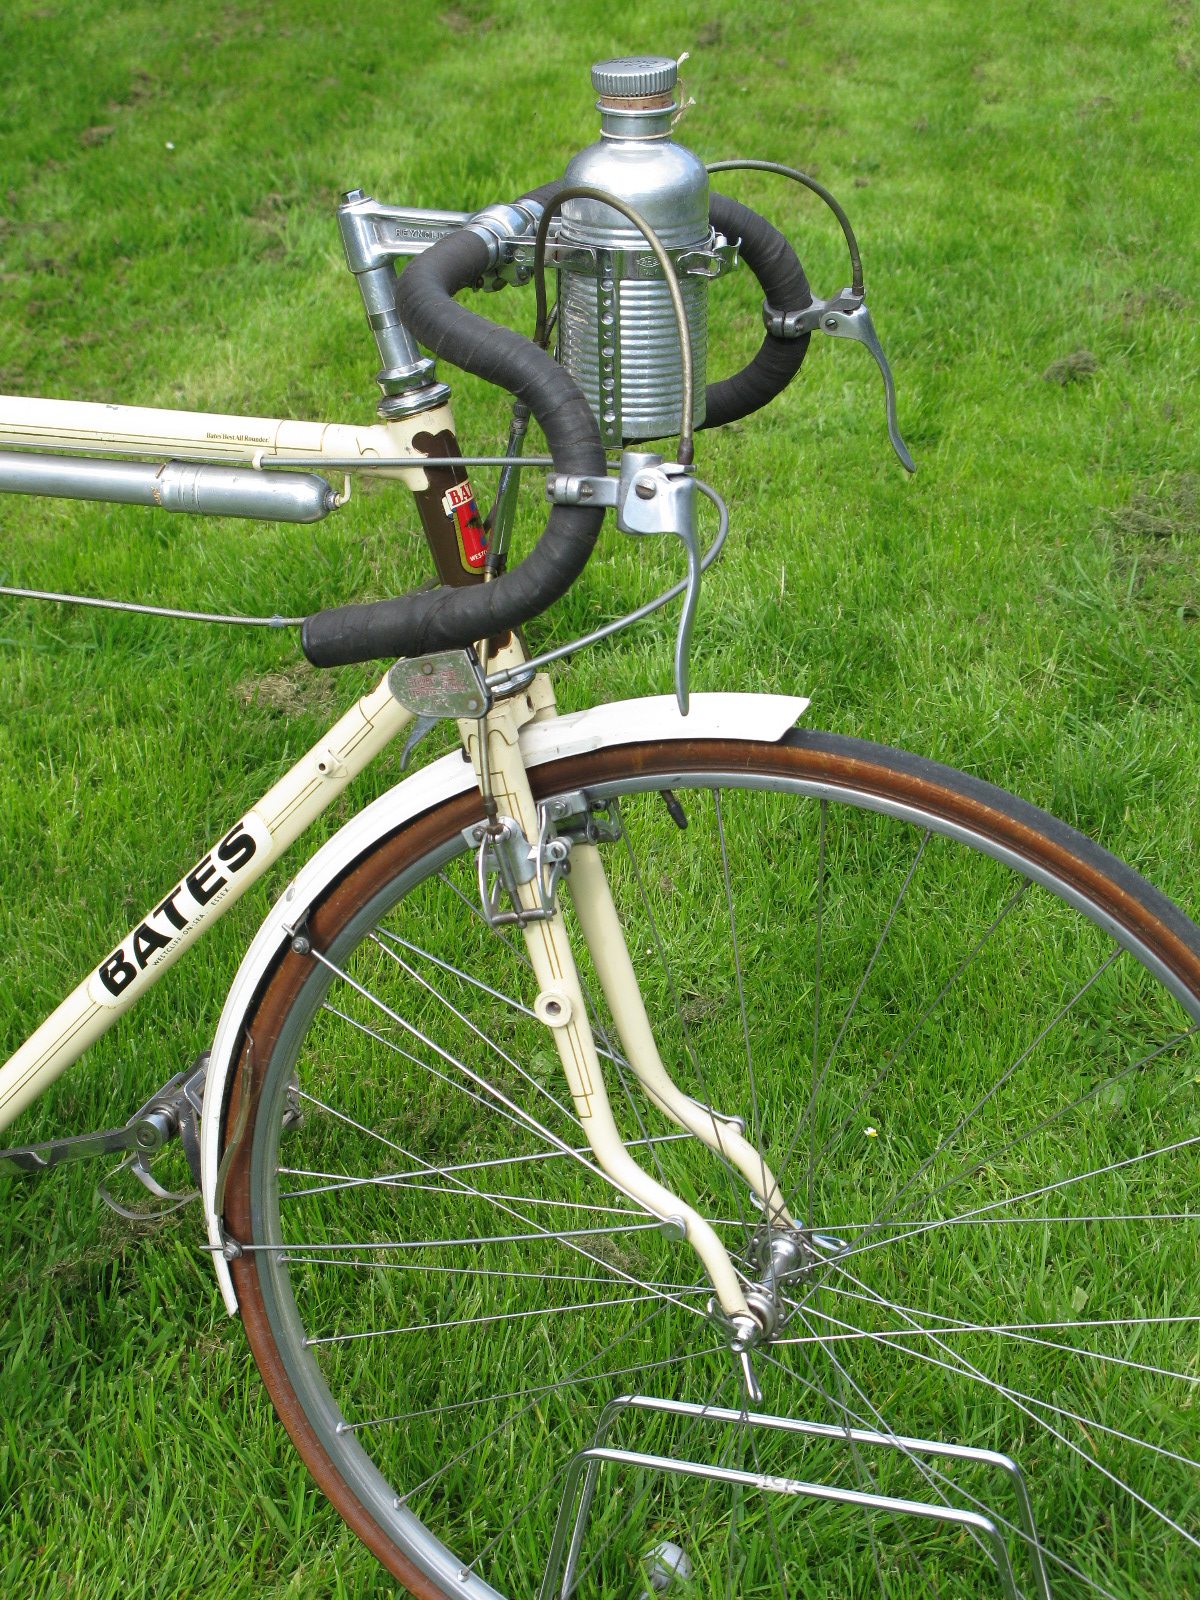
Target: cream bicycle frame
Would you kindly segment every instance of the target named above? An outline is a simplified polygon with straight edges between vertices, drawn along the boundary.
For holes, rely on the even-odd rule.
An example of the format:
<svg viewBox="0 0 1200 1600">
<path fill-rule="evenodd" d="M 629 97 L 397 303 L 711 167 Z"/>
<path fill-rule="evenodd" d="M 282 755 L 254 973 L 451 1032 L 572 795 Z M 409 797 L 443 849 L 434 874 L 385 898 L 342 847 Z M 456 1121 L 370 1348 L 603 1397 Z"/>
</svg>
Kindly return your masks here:
<svg viewBox="0 0 1200 1600">
<path fill-rule="evenodd" d="M 85 1052 L 240 895 L 284 852 L 413 717 L 390 695 L 385 678 L 372 694 L 365 696 L 195 864 L 0 1068 L 0 1131 Z M 428 486 L 421 468 L 379 469 L 377 462 L 418 455 L 411 444 L 417 431 L 454 427 L 448 405 L 412 418 L 365 427 L 20 397 L 0 397 L 0 448 L 50 448 L 113 454 L 262 463 L 263 459 L 360 459 L 378 474 L 398 478 L 416 492 Z"/>
<path fill-rule="evenodd" d="M 0 1069 L 0 1131 L 84 1054 L 275 861 L 414 718 L 393 696 L 386 677 L 361 699 L 165 893 Z M 360 460 L 378 474 L 380 461 L 412 459 L 415 433 L 454 428 L 449 406 L 399 421 L 366 427 L 6 397 L 0 399 L 0 445 L 225 461 Z M 674 1235 L 686 1238 L 700 1256 L 727 1316 L 751 1317 L 735 1268 L 713 1228 L 703 1217 L 638 1166 L 623 1144 L 612 1114 L 565 924 L 560 909 L 550 919 L 527 922 L 523 930 L 540 991 L 536 1010 L 553 1034 L 577 1114 L 602 1170 Z M 776 1222 L 792 1225 L 770 1170 L 736 1121 L 692 1100 L 674 1085 L 660 1058 L 597 849 L 580 844 L 573 854 L 572 899 L 625 1052 L 649 1096 L 666 1114 L 738 1168 Z M 486 717 L 492 792 L 531 840 L 540 824 L 518 745 L 521 721 L 556 714 L 549 679 L 541 675 L 536 696 L 498 703 Z M 460 723 L 461 738 L 480 775 L 479 721 Z M 381 470 L 418 491 L 428 482 L 418 466 Z M 520 892 L 525 909 L 534 908 L 538 890 L 530 883 Z M 518 654 L 496 665 L 520 664 Z"/>
</svg>

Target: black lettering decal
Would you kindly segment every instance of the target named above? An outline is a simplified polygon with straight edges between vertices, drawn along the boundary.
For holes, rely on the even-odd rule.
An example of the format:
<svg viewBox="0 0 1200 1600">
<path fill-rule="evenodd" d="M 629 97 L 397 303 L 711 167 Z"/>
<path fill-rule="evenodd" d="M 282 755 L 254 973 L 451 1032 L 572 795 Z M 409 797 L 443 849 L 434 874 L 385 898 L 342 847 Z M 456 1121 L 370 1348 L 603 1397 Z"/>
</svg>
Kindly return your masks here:
<svg viewBox="0 0 1200 1600">
<path fill-rule="evenodd" d="M 133 948 L 139 969 L 145 969 L 148 959 L 156 950 L 168 948 L 171 943 L 170 939 L 144 921 L 133 933 Z"/>
<path fill-rule="evenodd" d="M 199 905 L 206 905 L 226 885 L 227 879 L 223 877 L 214 878 L 215 868 L 212 863 L 211 856 L 206 856 L 186 878 L 186 886 Z"/>
<path fill-rule="evenodd" d="M 256 844 L 252 836 L 244 830 L 244 824 L 239 822 L 218 846 L 216 853 L 221 862 L 232 872 L 240 871 L 256 852 Z"/>
<path fill-rule="evenodd" d="M 187 926 L 187 920 L 174 903 L 177 897 L 182 891 L 183 885 L 178 885 L 155 910 L 154 915 L 165 915 L 172 926 L 178 930 L 184 930 Z"/>
<path fill-rule="evenodd" d="M 118 948 L 98 969 L 100 978 L 105 987 L 115 998 L 137 977 L 136 969 L 126 958 L 122 948 Z"/>
</svg>

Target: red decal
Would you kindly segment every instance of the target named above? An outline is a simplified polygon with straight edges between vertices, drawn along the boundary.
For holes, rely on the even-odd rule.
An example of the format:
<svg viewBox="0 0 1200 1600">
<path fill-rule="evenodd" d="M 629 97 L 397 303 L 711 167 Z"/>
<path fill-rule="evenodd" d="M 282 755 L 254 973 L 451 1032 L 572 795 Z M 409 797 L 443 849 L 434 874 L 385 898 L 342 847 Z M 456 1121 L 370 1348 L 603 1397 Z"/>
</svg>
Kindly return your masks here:
<svg viewBox="0 0 1200 1600">
<path fill-rule="evenodd" d="M 453 513 L 458 525 L 460 552 L 464 569 L 471 571 L 481 569 L 487 556 L 489 540 L 480 518 L 474 496 L 468 479 L 452 485 L 443 497 L 442 504 L 447 515 Z"/>
<path fill-rule="evenodd" d="M 460 543 L 465 564 L 474 571 L 483 566 L 488 550 L 488 537 L 482 525 L 474 500 L 470 504 L 457 507 L 455 513 L 459 526 Z"/>
<path fill-rule="evenodd" d="M 467 479 L 460 483 L 452 485 L 443 497 L 442 504 L 447 515 L 461 506 L 473 501 L 473 492 Z"/>
</svg>

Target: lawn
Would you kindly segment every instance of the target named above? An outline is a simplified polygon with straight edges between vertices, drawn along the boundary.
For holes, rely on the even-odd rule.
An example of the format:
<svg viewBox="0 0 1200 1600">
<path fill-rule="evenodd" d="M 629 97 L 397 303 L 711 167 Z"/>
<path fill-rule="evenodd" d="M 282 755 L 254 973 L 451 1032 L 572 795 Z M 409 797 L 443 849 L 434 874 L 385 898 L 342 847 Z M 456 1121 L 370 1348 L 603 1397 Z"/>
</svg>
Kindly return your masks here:
<svg viewBox="0 0 1200 1600">
<path fill-rule="evenodd" d="M 692 686 L 806 693 L 812 725 L 908 748 L 999 783 L 1059 814 L 1129 861 L 1195 917 L 1200 911 L 1200 483 L 1198 395 L 1200 21 L 1189 0 L 948 6 L 889 0 L 799 11 L 780 0 L 628 5 L 468 0 L 447 10 L 369 0 L 351 11 L 319 4 L 16 4 L 0 20 L 0 392 L 368 422 L 376 358 L 337 237 L 333 206 L 351 185 L 396 202 L 474 209 L 555 177 L 596 128 L 588 63 L 619 52 L 689 50 L 681 139 L 707 159 L 754 154 L 806 167 L 842 198 L 856 226 L 874 320 L 898 380 L 900 424 L 919 468 L 909 481 L 890 454 L 877 369 L 853 344 L 816 340 L 798 380 L 769 413 L 698 441 L 698 469 L 731 503 L 728 551 L 705 585 Z M 81 1168 L 28 1184 L 0 1181 L 0 1590 L 28 1596 L 383 1595 L 392 1584 L 317 1494 L 262 1393 L 240 1326 L 224 1316 L 194 1208 L 153 1227 L 123 1223 L 93 1199 L 94 1172 Z M 0 600 L 0 859 L 4 1050 L 12 1050 L 159 892 L 308 747 L 372 677 L 366 668 L 316 675 L 293 641 Z M 313 529 L 172 518 L 138 510 L 12 499 L 0 503 L 0 581 L 206 609 L 288 614 L 409 589 L 429 575 L 415 515 L 399 490 L 379 490 Z M 118 1122 L 210 1041 L 223 997 L 253 930 L 302 857 L 298 846 L 159 987 L 4 1137 L 22 1141 Z M 541 645 L 646 596 L 677 560 L 607 532 L 579 590 L 529 631 Z M 668 689 L 673 636 L 666 616 L 555 673 L 562 708 Z M 788 230 L 820 294 L 847 281 L 841 235 L 812 197 L 749 173 L 723 185 Z M 762 334 L 755 285 L 742 273 L 712 291 L 710 377 L 742 364 Z M 474 450 L 503 444 L 508 403 L 471 378 L 448 373 L 462 442 Z M 399 752 L 381 758 L 314 832 L 317 839 L 399 776 Z M 529 332 L 533 297 L 509 290 L 475 307 Z M 537 532 L 540 495 L 528 489 L 517 537 Z"/>
</svg>

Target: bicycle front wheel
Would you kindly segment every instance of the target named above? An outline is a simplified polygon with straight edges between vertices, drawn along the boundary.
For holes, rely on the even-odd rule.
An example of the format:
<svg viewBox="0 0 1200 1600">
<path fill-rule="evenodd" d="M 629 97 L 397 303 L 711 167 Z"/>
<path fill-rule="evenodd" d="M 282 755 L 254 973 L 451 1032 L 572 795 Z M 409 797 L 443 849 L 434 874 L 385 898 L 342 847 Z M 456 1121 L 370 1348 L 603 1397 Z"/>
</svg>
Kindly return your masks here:
<svg viewBox="0 0 1200 1600">
<path fill-rule="evenodd" d="M 737 1115 L 781 1182 L 800 1245 L 787 1269 L 773 1270 L 767 1224 L 740 1172 L 661 1115 L 634 1080 L 580 940 L 578 958 L 615 1115 L 633 1154 L 718 1228 L 739 1271 L 774 1297 L 775 1328 L 749 1356 L 764 1397 L 752 1405 L 695 1257 L 597 1172 L 566 1090 L 520 941 L 485 928 L 462 831 L 482 815 L 475 793 L 446 802 L 380 843 L 330 889 L 251 1007 L 227 1122 L 226 1222 L 246 1248 L 233 1267 L 247 1335 L 276 1408 L 324 1492 L 396 1577 L 418 1596 L 537 1593 L 563 1498 L 574 1534 L 557 1582 L 577 1593 L 640 1595 L 687 1565 L 690 1595 L 1169 1594 L 1200 1589 L 1197 1218 L 1200 1213 L 1200 929 L 1139 876 L 1068 826 L 981 781 L 885 747 L 797 729 L 778 745 L 702 741 L 609 747 L 530 771 L 537 799 L 584 790 L 611 838 L 600 846 L 663 1060 L 682 1089 L 725 1116 Z M 594 1443 L 603 1414 L 605 1455 L 578 1481 L 571 1460 Z"/>
</svg>

